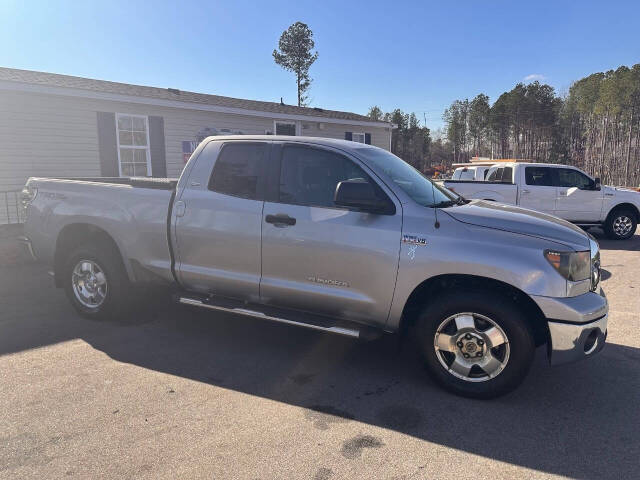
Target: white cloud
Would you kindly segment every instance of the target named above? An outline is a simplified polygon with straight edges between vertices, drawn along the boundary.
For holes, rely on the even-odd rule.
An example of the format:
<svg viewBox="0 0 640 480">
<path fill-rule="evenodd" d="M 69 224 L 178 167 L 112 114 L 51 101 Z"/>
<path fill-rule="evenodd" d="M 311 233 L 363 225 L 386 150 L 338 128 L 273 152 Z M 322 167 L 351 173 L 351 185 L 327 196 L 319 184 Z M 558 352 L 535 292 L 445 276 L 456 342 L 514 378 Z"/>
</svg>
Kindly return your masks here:
<svg viewBox="0 0 640 480">
<path fill-rule="evenodd" d="M 522 79 L 526 82 L 543 81 L 547 79 L 544 75 L 535 73 L 533 74 L 528 75 Z"/>
</svg>

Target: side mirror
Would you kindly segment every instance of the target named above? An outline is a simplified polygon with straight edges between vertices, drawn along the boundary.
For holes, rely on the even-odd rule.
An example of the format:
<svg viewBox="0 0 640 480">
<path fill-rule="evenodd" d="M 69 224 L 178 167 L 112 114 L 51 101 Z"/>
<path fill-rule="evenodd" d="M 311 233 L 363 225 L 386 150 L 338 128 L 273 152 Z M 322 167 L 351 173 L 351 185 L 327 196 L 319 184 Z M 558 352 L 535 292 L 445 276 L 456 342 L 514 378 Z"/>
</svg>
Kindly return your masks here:
<svg viewBox="0 0 640 480">
<path fill-rule="evenodd" d="M 594 190 L 601 190 L 601 179 L 598 177 L 597 177 L 593 180 L 595 181 Z"/>
<path fill-rule="evenodd" d="M 338 183 L 334 198 L 334 205 L 354 209 L 366 212 L 384 214 L 389 214 L 393 208 L 387 200 L 379 198 L 371 184 L 363 180 L 347 180 Z"/>
</svg>

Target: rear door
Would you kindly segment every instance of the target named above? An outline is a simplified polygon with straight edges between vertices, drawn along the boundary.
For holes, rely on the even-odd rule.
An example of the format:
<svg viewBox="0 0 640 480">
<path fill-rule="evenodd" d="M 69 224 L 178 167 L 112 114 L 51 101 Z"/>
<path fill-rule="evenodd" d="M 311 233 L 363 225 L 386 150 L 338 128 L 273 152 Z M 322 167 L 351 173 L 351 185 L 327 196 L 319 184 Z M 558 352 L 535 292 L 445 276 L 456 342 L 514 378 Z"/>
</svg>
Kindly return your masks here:
<svg viewBox="0 0 640 480">
<path fill-rule="evenodd" d="M 176 270 L 182 285 L 191 290 L 258 302 L 261 265 L 261 233 L 266 163 L 270 142 L 209 142 L 198 158 L 180 198 L 176 199 L 175 213 L 177 217 L 175 230 L 176 246 Z"/>
<path fill-rule="evenodd" d="M 554 167 L 542 166 L 524 166 L 524 178 L 520 178 L 520 184 L 518 190 L 518 204 L 523 207 L 555 215 L 556 201 L 556 187 L 554 183 Z"/>
<path fill-rule="evenodd" d="M 603 191 L 595 189 L 595 181 L 580 171 L 572 168 L 556 168 L 557 199 L 556 200 L 556 215 L 567 220 L 577 222 L 594 223 L 600 220 L 603 201 Z"/>
<path fill-rule="evenodd" d="M 286 144 L 277 147 L 280 151 L 273 163 L 275 181 L 268 181 L 276 187 L 265 203 L 263 217 L 261 298 L 264 303 L 340 318 L 382 325 L 386 323 L 395 285 L 399 255 L 402 224 L 401 205 L 386 187 L 380 186 L 357 162 L 336 150 L 301 144 Z M 336 207 L 333 201 L 337 184 L 341 181 L 356 178 L 371 182 L 380 195 L 385 195 L 395 204 L 395 213 L 390 215 L 365 213 Z"/>
</svg>

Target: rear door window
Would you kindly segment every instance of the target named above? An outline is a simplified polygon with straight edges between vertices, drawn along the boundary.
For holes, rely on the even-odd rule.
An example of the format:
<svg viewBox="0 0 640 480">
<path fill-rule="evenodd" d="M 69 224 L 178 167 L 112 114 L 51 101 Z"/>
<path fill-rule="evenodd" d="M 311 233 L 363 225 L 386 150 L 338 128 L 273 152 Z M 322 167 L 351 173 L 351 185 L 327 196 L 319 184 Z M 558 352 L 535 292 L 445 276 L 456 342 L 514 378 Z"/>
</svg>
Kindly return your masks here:
<svg viewBox="0 0 640 480">
<path fill-rule="evenodd" d="M 488 175 L 486 180 L 489 181 L 498 182 L 502 181 L 502 177 L 504 172 L 504 167 L 499 167 L 494 170 L 490 171 L 489 175 Z"/>
<path fill-rule="evenodd" d="M 513 172 L 513 168 L 511 167 L 505 167 L 503 171 L 502 178 L 502 182 L 507 183 L 514 183 L 512 182 Z"/>
<path fill-rule="evenodd" d="M 230 143 L 223 146 L 218 158 L 215 163 L 209 183 L 209 189 L 216 192 L 248 199 L 258 199 L 262 197 L 261 189 L 264 177 L 267 143 Z"/>
<path fill-rule="evenodd" d="M 525 167 L 525 181 L 527 185 L 536 186 L 554 186 L 552 167 Z"/>
</svg>

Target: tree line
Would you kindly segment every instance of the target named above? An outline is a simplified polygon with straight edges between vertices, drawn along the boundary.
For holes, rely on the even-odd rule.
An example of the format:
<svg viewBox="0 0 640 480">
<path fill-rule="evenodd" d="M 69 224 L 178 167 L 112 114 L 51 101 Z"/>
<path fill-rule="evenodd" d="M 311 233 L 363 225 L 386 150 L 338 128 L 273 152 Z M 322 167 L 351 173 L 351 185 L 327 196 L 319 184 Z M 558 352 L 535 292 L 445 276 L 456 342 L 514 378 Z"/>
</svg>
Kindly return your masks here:
<svg viewBox="0 0 640 480">
<path fill-rule="evenodd" d="M 551 86 L 537 82 L 527 84 L 519 83 L 512 90 L 505 92 L 491 105 L 488 96 L 481 94 L 470 100 L 455 100 L 443 115 L 446 126 L 446 137 L 451 149 L 451 162 L 466 162 L 474 155 L 498 158 L 529 159 L 540 162 L 563 163 L 577 166 L 611 184 L 637 186 L 640 182 L 640 63 L 630 68 L 625 66 L 603 73 L 596 73 L 574 82 L 565 98 L 559 97 Z"/>
<path fill-rule="evenodd" d="M 396 109 L 391 112 L 384 113 L 378 106 L 374 106 L 369 109 L 368 115 L 372 120 L 389 122 L 393 123 L 395 127 L 392 132 L 391 145 L 391 151 L 418 169 L 424 171 L 430 164 L 430 156 L 431 138 L 429 128 L 421 125 L 415 113 L 405 113 L 400 109 Z"/>
<path fill-rule="evenodd" d="M 472 99 L 456 100 L 442 114 L 446 125 L 446 136 L 433 141 L 429 128 L 421 124 L 415 113 L 406 113 L 399 109 L 384 113 L 378 106 L 371 107 L 367 115 L 372 119 L 392 122 L 396 127 L 392 132 L 391 151 L 425 173 L 434 165 L 468 162 L 472 156 L 525 159 L 542 162 L 563 163 L 575 165 L 611 184 L 635 186 L 640 185 L 640 63 L 630 67 L 622 66 L 615 70 L 593 74 L 574 82 L 565 98 L 558 96 L 552 86 L 537 81 L 527 84 L 519 83 L 511 90 L 500 95 L 491 106 L 489 96 L 481 93 Z M 309 75 L 309 69 L 318 57 L 311 29 L 303 22 L 295 22 L 279 38 L 279 50 L 273 50 L 275 63 L 296 74 L 297 104 L 304 107 L 308 101 L 308 91 L 312 81 Z"/>
</svg>

